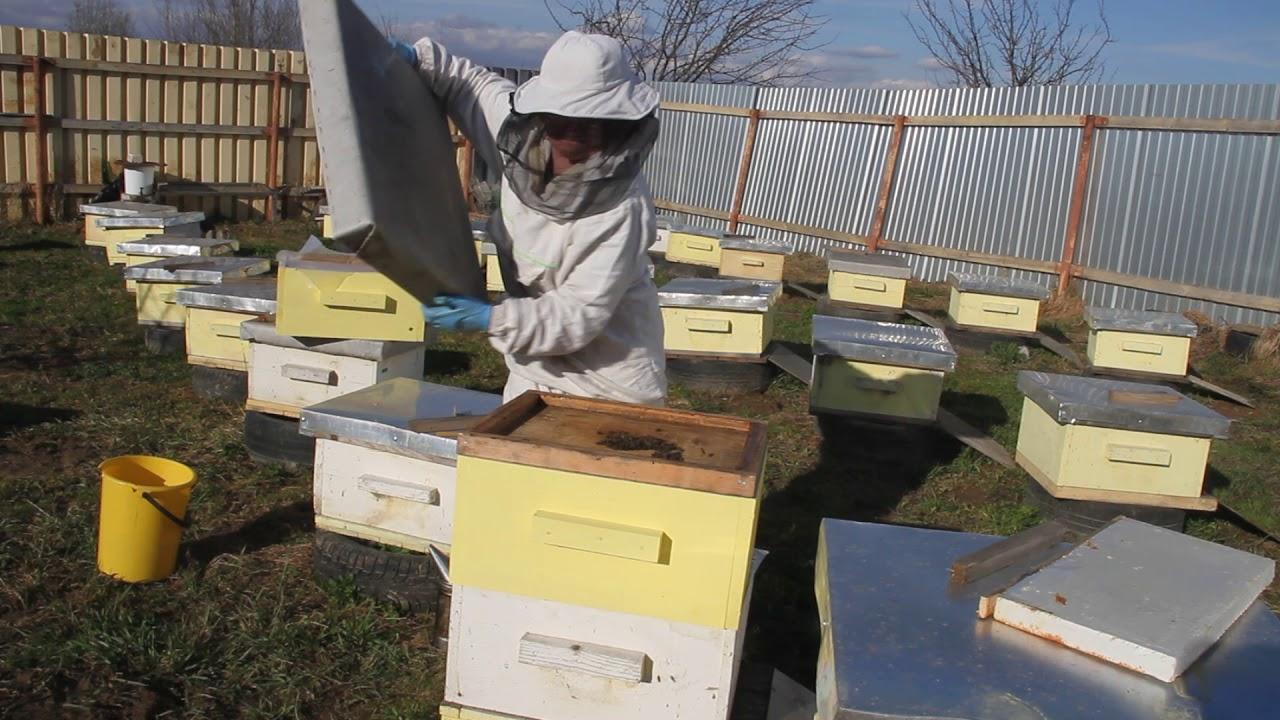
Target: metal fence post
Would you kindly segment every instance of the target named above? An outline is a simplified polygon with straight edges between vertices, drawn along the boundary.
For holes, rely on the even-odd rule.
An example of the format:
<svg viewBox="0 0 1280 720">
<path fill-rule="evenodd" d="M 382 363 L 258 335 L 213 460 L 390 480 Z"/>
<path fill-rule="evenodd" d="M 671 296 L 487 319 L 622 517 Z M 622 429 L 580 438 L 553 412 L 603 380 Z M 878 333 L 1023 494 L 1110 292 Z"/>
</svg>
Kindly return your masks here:
<svg viewBox="0 0 1280 720">
<path fill-rule="evenodd" d="M 897 115 L 894 119 L 893 129 L 889 144 L 880 188 L 869 237 L 867 248 L 869 252 L 878 252 L 880 242 L 883 238 L 883 232 L 894 181 L 896 174 L 896 168 L 905 134 L 905 125 L 908 118 L 904 115 Z"/>
<path fill-rule="evenodd" d="M 1059 278 L 1056 293 L 1060 298 L 1068 291 L 1075 268 L 1076 252 L 1081 225 L 1095 129 L 1100 124 L 1105 124 L 1106 119 L 1093 115 L 1085 115 L 1082 121 L 1082 131 L 1076 170 L 1073 186 L 1066 233 L 1061 260 L 1059 264 Z"/>
<path fill-rule="evenodd" d="M 754 151 L 754 147 L 762 111 L 754 107 L 749 114 L 740 166 L 729 216 L 728 233 L 737 233 L 737 231 Z"/>
</svg>

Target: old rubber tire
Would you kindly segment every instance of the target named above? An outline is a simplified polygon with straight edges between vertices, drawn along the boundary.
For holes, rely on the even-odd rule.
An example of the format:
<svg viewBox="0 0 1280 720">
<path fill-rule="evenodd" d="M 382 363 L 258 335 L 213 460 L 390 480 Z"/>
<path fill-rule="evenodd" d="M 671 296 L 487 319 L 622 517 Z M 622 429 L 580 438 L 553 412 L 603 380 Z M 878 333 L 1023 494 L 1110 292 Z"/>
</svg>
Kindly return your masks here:
<svg viewBox="0 0 1280 720">
<path fill-rule="evenodd" d="M 330 532 L 317 530 L 314 539 L 313 570 L 318 578 L 327 579 L 352 578 L 356 587 L 362 594 L 393 605 L 404 613 L 428 613 L 434 611 L 439 595 L 439 588 L 433 562 L 427 555 L 383 550 L 359 540 Z"/>
<path fill-rule="evenodd" d="M 246 411 L 244 423 L 244 441 L 246 449 L 251 459 L 261 464 L 276 464 L 296 468 L 313 466 L 314 461 L 315 439 L 299 434 L 299 420 L 253 411 Z"/>
<path fill-rule="evenodd" d="M 146 349 L 152 354 L 159 355 L 186 355 L 185 332 L 184 328 L 177 328 L 154 326 L 144 326 L 144 340 Z"/>
<path fill-rule="evenodd" d="M 1161 527 L 1181 532 L 1185 526 L 1186 511 L 1178 509 L 1074 500 L 1066 500 L 1053 497 L 1035 479 L 1027 478 L 1022 503 L 1038 510 L 1043 520 L 1057 520 L 1071 530 L 1083 536 L 1092 535 L 1112 521 L 1116 516 L 1123 516 Z"/>
<path fill-rule="evenodd" d="M 666 370 L 669 381 L 690 390 L 741 394 L 762 392 L 768 388 L 775 374 L 773 364 L 766 362 L 745 362 L 680 358 L 667 358 Z"/>
<path fill-rule="evenodd" d="M 191 370 L 191 380 L 194 391 L 201 396 L 211 399 L 225 400 L 242 403 L 247 399 L 247 372 L 196 365 L 192 365 Z"/>
</svg>

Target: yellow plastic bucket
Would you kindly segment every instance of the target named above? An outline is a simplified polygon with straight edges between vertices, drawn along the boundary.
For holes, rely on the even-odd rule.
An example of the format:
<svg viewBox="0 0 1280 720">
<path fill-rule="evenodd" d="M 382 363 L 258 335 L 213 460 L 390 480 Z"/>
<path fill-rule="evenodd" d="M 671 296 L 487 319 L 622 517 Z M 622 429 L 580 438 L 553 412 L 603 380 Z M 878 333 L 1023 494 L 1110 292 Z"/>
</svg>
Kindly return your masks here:
<svg viewBox="0 0 1280 720">
<path fill-rule="evenodd" d="M 147 582 L 166 578 L 174 571 L 191 491 L 196 481 L 196 473 L 186 465 L 165 458 L 136 455 L 110 458 L 99 466 L 102 478 L 98 549 L 98 567 L 101 572 L 127 582 Z"/>
</svg>

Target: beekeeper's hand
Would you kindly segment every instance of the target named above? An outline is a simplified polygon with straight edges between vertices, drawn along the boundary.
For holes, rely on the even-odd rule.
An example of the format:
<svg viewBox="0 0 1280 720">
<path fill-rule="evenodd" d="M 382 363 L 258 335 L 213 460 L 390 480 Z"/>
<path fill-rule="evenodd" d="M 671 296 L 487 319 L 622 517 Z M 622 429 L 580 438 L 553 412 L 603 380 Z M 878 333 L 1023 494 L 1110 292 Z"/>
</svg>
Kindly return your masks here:
<svg viewBox="0 0 1280 720">
<path fill-rule="evenodd" d="M 412 46 L 400 41 L 393 41 L 393 49 L 412 66 L 418 66 L 418 57 L 416 49 Z"/>
<path fill-rule="evenodd" d="M 491 306 L 487 301 L 458 295 L 442 294 L 435 297 L 431 305 L 424 306 L 424 314 L 431 325 L 448 330 L 487 332 L 490 324 Z"/>
</svg>

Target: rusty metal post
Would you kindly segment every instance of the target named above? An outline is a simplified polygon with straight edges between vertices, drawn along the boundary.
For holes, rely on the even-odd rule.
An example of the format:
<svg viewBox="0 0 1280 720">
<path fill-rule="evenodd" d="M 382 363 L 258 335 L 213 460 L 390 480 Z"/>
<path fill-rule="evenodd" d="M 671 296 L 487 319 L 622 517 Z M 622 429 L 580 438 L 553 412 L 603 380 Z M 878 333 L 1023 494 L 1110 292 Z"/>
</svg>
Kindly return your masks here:
<svg viewBox="0 0 1280 720">
<path fill-rule="evenodd" d="M 905 125 L 908 118 L 904 115 L 897 115 L 894 120 L 893 130 L 890 140 L 876 206 L 873 217 L 867 248 L 869 252 L 878 252 L 879 244 L 883 237 L 884 226 L 893 186 L 896 175 L 896 168 L 905 134 Z"/>
<path fill-rule="evenodd" d="M 760 109 L 752 108 L 748 115 L 748 121 L 741 160 L 728 222 L 728 232 L 733 234 L 737 232 L 753 155 L 761 114 Z"/>
<path fill-rule="evenodd" d="M 266 202 L 266 214 L 267 220 L 272 221 L 276 220 L 276 196 L 278 175 L 277 168 L 279 157 L 279 145 L 280 117 L 282 102 L 282 87 L 283 73 L 277 71 L 272 73 L 272 92 L 269 108 L 268 126 L 266 130 L 268 141 L 268 150 L 266 183 L 268 191 Z"/>
<path fill-rule="evenodd" d="M 1074 271 L 1076 251 L 1081 225 L 1095 129 L 1100 124 L 1105 124 L 1105 119 L 1094 115 L 1085 115 L 1082 121 L 1082 132 L 1077 161 L 1076 173 L 1074 179 L 1066 233 L 1061 260 L 1059 264 L 1059 279 L 1056 293 L 1060 298 L 1068 290 Z"/>
<path fill-rule="evenodd" d="M 48 162 L 46 142 L 46 106 L 45 83 L 45 61 L 36 55 L 29 58 L 33 75 L 33 106 L 32 127 L 35 137 L 36 158 L 35 163 L 34 202 L 35 218 L 36 224 L 46 224 L 48 215 L 45 200 L 48 183 Z"/>
</svg>

